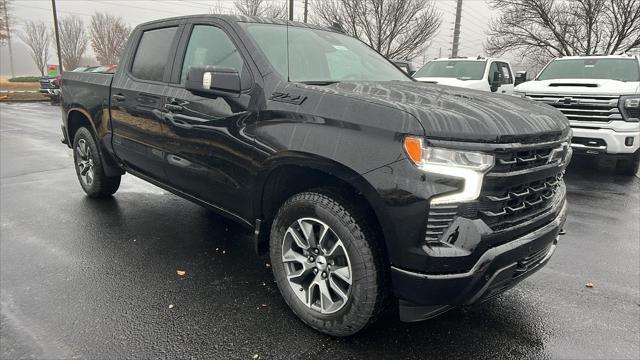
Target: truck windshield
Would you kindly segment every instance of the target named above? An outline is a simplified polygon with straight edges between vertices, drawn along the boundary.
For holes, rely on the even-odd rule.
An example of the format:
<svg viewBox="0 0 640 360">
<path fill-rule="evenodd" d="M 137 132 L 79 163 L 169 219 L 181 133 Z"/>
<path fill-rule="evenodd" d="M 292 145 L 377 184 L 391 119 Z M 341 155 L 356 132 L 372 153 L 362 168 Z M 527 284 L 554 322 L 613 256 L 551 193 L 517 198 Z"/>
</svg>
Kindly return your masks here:
<svg viewBox="0 0 640 360">
<path fill-rule="evenodd" d="M 585 59 L 560 59 L 552 61 L 540 74 L 536 80 L 565 79 L 612 79 L 622 81 L 640 81 L 640 70 L 637 60 L 634 59 L 589 58 Z"/>
<path fill-rule="evenodd" d="M 378 53 L 360 41 L 348 36 L 328 31 L 292 26 L 287 27 L 283 25 L 273 24 L 241 23 L 278 73 L 293 82 L 325 84 L 343 81 L 412 81 L 409 77 Z M 288 57 L 287 54 L 287 37 L 289 42 Z"/>
<path fill-rule="evenodd" d="M 481 80 L 483 77 L 486 64 L 486 61 L 433 61 L 429 62 L 425 65 L 413 75 L 414 78 L 423 77 L 455 78 L 461 80 Z"/>
</svg>

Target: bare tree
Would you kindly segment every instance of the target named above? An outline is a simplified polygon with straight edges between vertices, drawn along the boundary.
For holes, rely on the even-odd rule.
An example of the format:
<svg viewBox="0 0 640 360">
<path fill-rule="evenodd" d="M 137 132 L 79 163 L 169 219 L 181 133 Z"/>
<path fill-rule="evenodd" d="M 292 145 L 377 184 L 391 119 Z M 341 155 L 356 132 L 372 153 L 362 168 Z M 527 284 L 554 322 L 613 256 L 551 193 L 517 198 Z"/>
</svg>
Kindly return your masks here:
<svg viewBox="0 0 640 360">
<path fill-rule="evenodd" d="M 277 18 L 287 18 L 288 15 L 286 2 L 281 2 L 281 6 L 265 0 L 235 0 L 234 4 L 239 13 L 244 15 Z"/>
<path fill-rule="evenodd" d="M 77 16 L 67 16 L 59 22 L 60 50 L 64 68 L 68 70 L 71 70 L 79 66 L 82 57 L 86 51 L 89 41 L 89 36 L 88 36 L 84 26 L 84 22 Z"/>
<path fill-rule="evenodd" d="M 46 66 L 49 54 L 51 36 L 46 24 L 42 21 L 37 22 L 33 21 L 28 21 L 24 26 L 23 32 L 19 34 L 20 39 L 30 48 L 32 57 L 42 76 L 44 76 L 45 72 L 44 70 Z"/>
<path fill-rule="evenodd" d="M 97 59 L 100 64 L 117 64 L 123 51 L 131 29 L 120 17 L 103 13 L 95 13 L 92 17 L 89 29 L 91 43 Z"/>
<path fill-rule="evenodd" d="M 436 9 L 433 0 L 315 0 L 312 4 L 312 21 L 326 25 L 339 24 L 347 34 L 357 37 L 388 58 L 411 60 L 423 52 L 427 43 L 436 35 L 441 23 L 441 15 Z"/>
<path fill-rule="evenodd" d="M 489 54 L 499 55 L 509 51 L 514 51 L 524 57 L 535 58 L 535 62 L 544 62 L 553 57 L 568 55 L 614 54 L 628 51 L 640 45 L 640 0 L 492 0 L 491 6 L 502 11 L 501 15 L 490 24 L 489 37 L 485 47 Z"/>
<path fill-rule="evenodd" d="M 0 0 L 0 45 L 4 45 L 8 40 L 10 36 L 9 17 L 9 0 Z"/>
</svg>

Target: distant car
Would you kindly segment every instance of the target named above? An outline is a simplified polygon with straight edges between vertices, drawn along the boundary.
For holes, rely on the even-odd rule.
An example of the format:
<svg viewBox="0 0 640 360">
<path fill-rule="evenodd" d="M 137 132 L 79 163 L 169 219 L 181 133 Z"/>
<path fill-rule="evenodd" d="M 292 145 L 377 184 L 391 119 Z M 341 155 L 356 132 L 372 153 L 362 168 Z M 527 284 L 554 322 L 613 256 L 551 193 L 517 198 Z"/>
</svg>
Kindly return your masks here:
<svg viewBox="0 0 640 360">
<path fill-rule="evenodd" d="M 60 75 L 56 76 L 44 76 L 39 79 L 40 87 L 39 92 L 46 95 L 50 98 L 51 104 L 58 104 L 60 97 L 60 86 L 61 76 Z"/>
<path fill-rule="evenodd" d="M 554 59 L 548 63 L 535 79 L 517 86 L 515 90 L 516 94 L 538 102 L 545 103 L 558 109 L 568 118 L 573 131 L 572 146 L 576 154 L 604 157 L 616 162 L 616 171 L 621 175 L 634 176 L 640 168 L 640 55 L 609 55 L 607 56 L 567 56 Z"/>
<path fill-rule="evenodd" d="M 105 73 L 115 73 L 115 69 L 116 70 L 118 65 L 117 64 L 113 64 L 111 65 L 99 66 L 95 67 L 90 70 L 86 71 L 88 72 Z"/>
<path fill-rule="evenodd" d="M 411 62 L 402 60 L 391 60 L 396 66 L 411 76 L 415 73 L 415 68 Z"/>
<path fill-rule="evenodd" d="M 423 82 L 432 83 L 486 91 L 512 95 L 514 88 L 514 80 L 513 71 L 508 61 L 502 59 L 478 57 L 470 57 L 468 58 L 441 58 L 430 61 L 413 74 L 414 79 Z"/>
</svg>

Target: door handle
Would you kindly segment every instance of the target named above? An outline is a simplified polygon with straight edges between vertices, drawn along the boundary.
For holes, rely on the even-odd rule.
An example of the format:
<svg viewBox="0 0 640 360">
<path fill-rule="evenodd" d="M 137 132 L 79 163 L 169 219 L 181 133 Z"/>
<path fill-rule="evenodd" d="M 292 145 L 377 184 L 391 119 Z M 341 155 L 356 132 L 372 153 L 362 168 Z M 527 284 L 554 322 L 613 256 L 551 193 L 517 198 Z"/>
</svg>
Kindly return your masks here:
<svg viewBox="0 0 640 360">
<path fill-rule="evenodd" d="M 184 110 L 184 107 L 180 105 L 174 104 L 166 104 L 164 105 L 165 109 L 166 109 L 173 112 L 180 112 Z"/>
<path fill-rule="evenodd" d="M 111 96 L 114 101 L 121 102 L 126 100 L 126 97 L 124 95 L 120 94 L 116 94 Z"/>
<path fill-rule="evenodd" d="M 193 128 L 193 126 L 187 122 L 186 122 L 179 118 L 180 116 L 177 117 L 170 113 L 165 113 L 163 116 L 170 124 L 178 128 L 187 129 L 187 130 Z"/>
</svg>

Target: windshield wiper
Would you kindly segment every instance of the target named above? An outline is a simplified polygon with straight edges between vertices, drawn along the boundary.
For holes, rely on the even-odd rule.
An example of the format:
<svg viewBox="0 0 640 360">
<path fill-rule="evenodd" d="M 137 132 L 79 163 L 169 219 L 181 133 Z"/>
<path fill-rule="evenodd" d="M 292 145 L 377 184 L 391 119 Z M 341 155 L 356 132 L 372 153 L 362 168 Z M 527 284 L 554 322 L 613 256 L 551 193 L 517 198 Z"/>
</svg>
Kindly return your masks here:
<svg viewBox="0 0 640 360">
<path fill-rule="evenodd" d="M 308 85 L 313 85 L 324 86 L 331 85 L 337 83 L 341 82 L 340 81 L 334 80 L 326 80 L 324 81 L 300 81 L 300 83 Z"/>
</svg>

